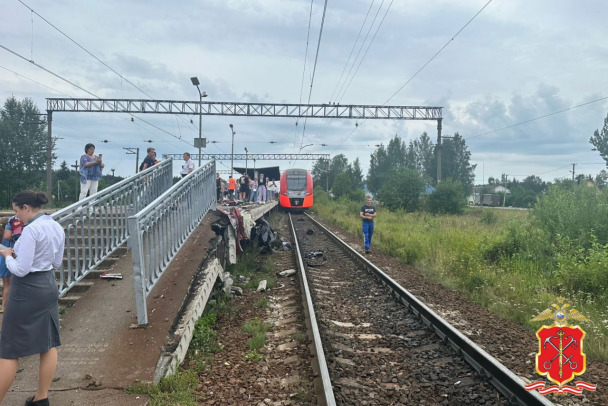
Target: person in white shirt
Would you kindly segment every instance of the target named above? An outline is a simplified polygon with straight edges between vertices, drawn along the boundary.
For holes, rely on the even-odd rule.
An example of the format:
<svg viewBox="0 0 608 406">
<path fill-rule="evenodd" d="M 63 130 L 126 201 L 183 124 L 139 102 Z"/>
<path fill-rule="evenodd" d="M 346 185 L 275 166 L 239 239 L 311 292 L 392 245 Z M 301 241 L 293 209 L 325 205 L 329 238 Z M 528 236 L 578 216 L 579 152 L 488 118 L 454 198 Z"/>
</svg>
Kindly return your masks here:
<svg viewBox="0 0 608 406">
<path fill-rule="evenodd" d="M 193 171 L 195 167 L 193 162 L 191 159 L 191 155 L 187 152 L 183 153 L 183 158 L 185 162 L 182 166 L 181 172 L 180 173 L 183 178 Z"/>
<path fill-rule="evenodd" d="M 55 373 L 58 358 L 57 347 L 61 345 L 59 331 L 58 289 L 53 270 L 62 266 L 64 252 L 65 236 L 63 228 L 50 216 L 43 213 L 41 207 L 49 201 L 42 192 L 24 191 L 17 194 L 13 199 L 13 208 L 17 216 L 27 224 L 14 247 L 0 251 L 12 276 L 11 291 L 2 322 L 2 329 L 0 337 L 0 404 L 9 389 L 17 372 L 19 358 L 39 354 L 40 362 L 37 393 L 26 400 L 26 405 L 49 405 L 48 392 Z"/>
</svg>

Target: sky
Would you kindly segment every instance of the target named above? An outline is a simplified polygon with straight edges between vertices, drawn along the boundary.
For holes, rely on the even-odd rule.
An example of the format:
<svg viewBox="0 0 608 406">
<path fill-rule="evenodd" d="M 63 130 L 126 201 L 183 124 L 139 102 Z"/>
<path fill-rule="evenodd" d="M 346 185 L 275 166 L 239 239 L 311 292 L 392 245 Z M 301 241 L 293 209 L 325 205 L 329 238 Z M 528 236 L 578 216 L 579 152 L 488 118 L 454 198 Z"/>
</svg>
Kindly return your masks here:
<svg viewBox="0 0 608 406">
<path fill-rule="evenodd" d="M 46 98 L 119 98 L 199 101 L 199 93 L 189 79 L 196 75 L 208 96 L 205 102 L 322 103 L 442 107 L 443 137 L 458 133 L 465 139 L 475 170 L 476 185 L 502 174 L 520 180 L 533 174 L 547 181 L 572 177 L 573 163 L 575 174 L 597 174 L 606 164 L 588 141 L 595 130 L 602 128 L 608 111 L 608 25 L 608 2 L 597 0 L 576 1 L 482 0 L 338 0 L 324 1 L 294 0 L 181 0 L 177 1 L 93 0 L 0 0 L 0 100 L 32 98 L 42 112 L 46 111 Z M 208 143 L 205 153 L 239 153 L 296 153 L 343 154 L 352 162 L 358 157 L 366 174 L 372 151 L 398 134 L 407 144 L 426 131 L 434 142 L 438 134 L 436 121 L 388 120 L 308 119 L 257 117 L 203 116 L 202 132 Z M 57 137 L 57 167 L 62 160 L 71 165 L 83 154 L 86 142 L 96 144 L 96 153 L 103 153 L 106 172 L 128 177 L 135 172 L 137 158 L 126 149 L 140 148 L 140 162 L 151 145 L 160 154 L 196 153 L 193 143 L 198 134 L 198 116 L 136 115 L 113 113 L 53 113 L 53 136 Z M 311 169 L 314 161 L 256 161 L 255 166 L 301 167 Z M 230 160 L 217 161 L 217 169 L 230 170 Z M 174 162 L 174 173 L 178 173 L 182 160 Z M 234 146 L 229 123 L 234 125 Z M 236 160 L 234 166 L 245 166 L 245 162 Z"/>
</svg>

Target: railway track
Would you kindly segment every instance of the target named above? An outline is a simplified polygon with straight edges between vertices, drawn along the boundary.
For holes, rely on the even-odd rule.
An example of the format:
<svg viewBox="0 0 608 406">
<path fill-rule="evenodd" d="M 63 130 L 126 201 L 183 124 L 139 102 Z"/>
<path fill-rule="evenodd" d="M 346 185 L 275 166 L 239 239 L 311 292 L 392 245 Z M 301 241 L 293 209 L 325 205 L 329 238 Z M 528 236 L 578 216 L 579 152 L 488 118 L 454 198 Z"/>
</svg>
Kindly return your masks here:
<svg viewBox="0 0 608 406">
<path fill-rule="evenodd" d="M 306 215 L 290 216 L 296 251 L 309 335 L 313 338 L 314 368 L 320 378 L 317 393 L 318 404 L 335 405 L 403 405 L 436 404 L 455 405 L 474 404 L 497 405 L 519 404 L 526 405 L 551 405 L 550 401 L 534 392 L 528 392 L 516 376 L 383 272 L 328 230 Z"/>
</svg>

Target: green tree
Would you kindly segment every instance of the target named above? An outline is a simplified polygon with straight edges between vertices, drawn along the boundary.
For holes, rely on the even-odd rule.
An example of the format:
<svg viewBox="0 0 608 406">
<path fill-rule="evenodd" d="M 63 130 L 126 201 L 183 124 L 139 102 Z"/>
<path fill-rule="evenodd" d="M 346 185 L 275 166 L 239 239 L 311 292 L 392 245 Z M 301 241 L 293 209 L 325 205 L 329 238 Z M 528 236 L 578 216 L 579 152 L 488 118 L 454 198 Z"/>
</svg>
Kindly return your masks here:
<svg viewBox="0 0 608 406">
<path fill-rule="evenodd" d="M 593 151 L 598 151 L 608 166 L 608 114 L 604 120 L 604 125 L 601 132 L 596 129 L 593 135 L 588 141 L 594 146 Z"/>
<path fill-rule="evenodd" d="M 323 190 L 328 191 L 329 189 L 328 179 L 330 159 L 320 159 L 315 162 L 311 171 L 311 175 L 313 176 L 313 183 L 315 186 L 319 186 L 323 188 Z"/>
<path fill-rule="evenodd" d="M 40 112 L 32 100 L 28 98 L 20 101 L 12 96 L 5 101 L 4 105 L 0 110 L 0 158 L 0 188 L 5 194 L 2 198 L 6 207 L 7 197 L 10 205 L 10 198 L 18 191 L 29 188 L 41 190 L 45 190 L 45 174 L 47 150 L 45 124 Z M 52 159 L 57 158 L 52 153 Z"/>
<path fill-rule="evenodd" d="M 376 193 L 382 188 L 383 184 L 387 181 L 388 175 L 403 168 L 406 168 L 406 157 L 407 149 L 404 143 L 398 135 L 395 135 L 386 148 L 381 144 L 372 154 L 370 158 L 370 166 L 367 178 L 367 187 L 371 192 Z"/>
<path fill-rule="evenodd" d="M 347 172 L 343 172 L 337 175 L 333 186 L 332 191 L 335 197 L 339 198 L 343 196 L 348 196 L 352 189 L 352 185 L 350 176 Z"/>
<path fill-rule="evenodd" d="M 477 165 L 471 165 L 470 160 L 471 154 L 466 145 L 465 139 L 456 132 L 453 137 L 444 139 L 442 143 L 441 158 L 442 159 L 441 166 L 442 171 L 441 175 L 442 179 L 446 179 L 450 178 L 457 182 L 461 183 L 466 193 L 469 193 L 474 183 L 474 171 Z M 437 182 L 437 163 L 435 159 L 430 164 L 432 167 L 429 175 Z"/>
<path fill-rule="evenodd" d="M 401 168 L 391 173 L 387 178 L 378 194 L 380 201 L 391 210 L 404 209 L 409 212 L 417 211 L 419 204 L 419 199 L 424 187 L 424 182 L 418 171 L 410 169 Z"/>
<path fill-rule="evenodd" d="M 428 203 L 429 211 L 434 214 L 459 214 L 463 212 L 463 209 L 466 204 L 464 190 L 463 186 L 460 182 L 456 182 L 451 179 L 444 180 L 437 185 L 436 189 L 432 194 L 428 196 Z"/>
<path fill-rule="evenodd" d="M 363 176 L 361 168 L 359 159 L 357 157 L 351 166 L 350 163 L 347 170 L 350 178 L 352 189 L 358 189 L 362 188 L 363 184 Z"/>
</svg>

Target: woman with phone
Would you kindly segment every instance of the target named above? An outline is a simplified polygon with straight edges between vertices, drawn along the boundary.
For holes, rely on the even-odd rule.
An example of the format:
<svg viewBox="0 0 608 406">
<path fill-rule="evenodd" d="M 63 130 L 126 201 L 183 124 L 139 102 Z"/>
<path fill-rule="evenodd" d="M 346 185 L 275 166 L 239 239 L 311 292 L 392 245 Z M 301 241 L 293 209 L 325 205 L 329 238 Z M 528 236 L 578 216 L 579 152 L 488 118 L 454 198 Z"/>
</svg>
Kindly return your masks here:
<svg viewBox="0 0 608 406">
<path fill-rule="evenodd" d="M 0 404 L 12 384 L 18 369 L 19 358 L 39 354 L 40 362 L 37 392 L 26 400 L 25 406 L 49 406 L 48 393 L 57 365 L 57 347 L 61 345 L 59 333 L 59 316 L 58 303 L 59 293 L 53 270 L 62 266 L 64 252 L 65 236 L 63 228 L 49 215 L 43 213 L 41 207 L 49 201 L 43 192 L 24 191 L 17 194 L 12 200 L 13 209 L 17 217 L 26 224 L 14 247 L 0 250 L 0 254 L 4 257 L 7 267 L 12 274 L 11 291 L 3 318 L 0 339 Z"/>
<path fill-rule="evenodd" d="M 95 145 L 89 142 L 85 147 L 85 154 L 81 156 L 80 163 L 80 172 L 81 190 L 79 200 L 82 200 L 86 198 L 88 193 L 90 196 L 97 193 L 99 179 L 101 179 L 102 174 L 102 170 L 104 167 L 102 160 L 102 153 L 97 156 L 94 155 L 95 149 Z"/>
</svg>

